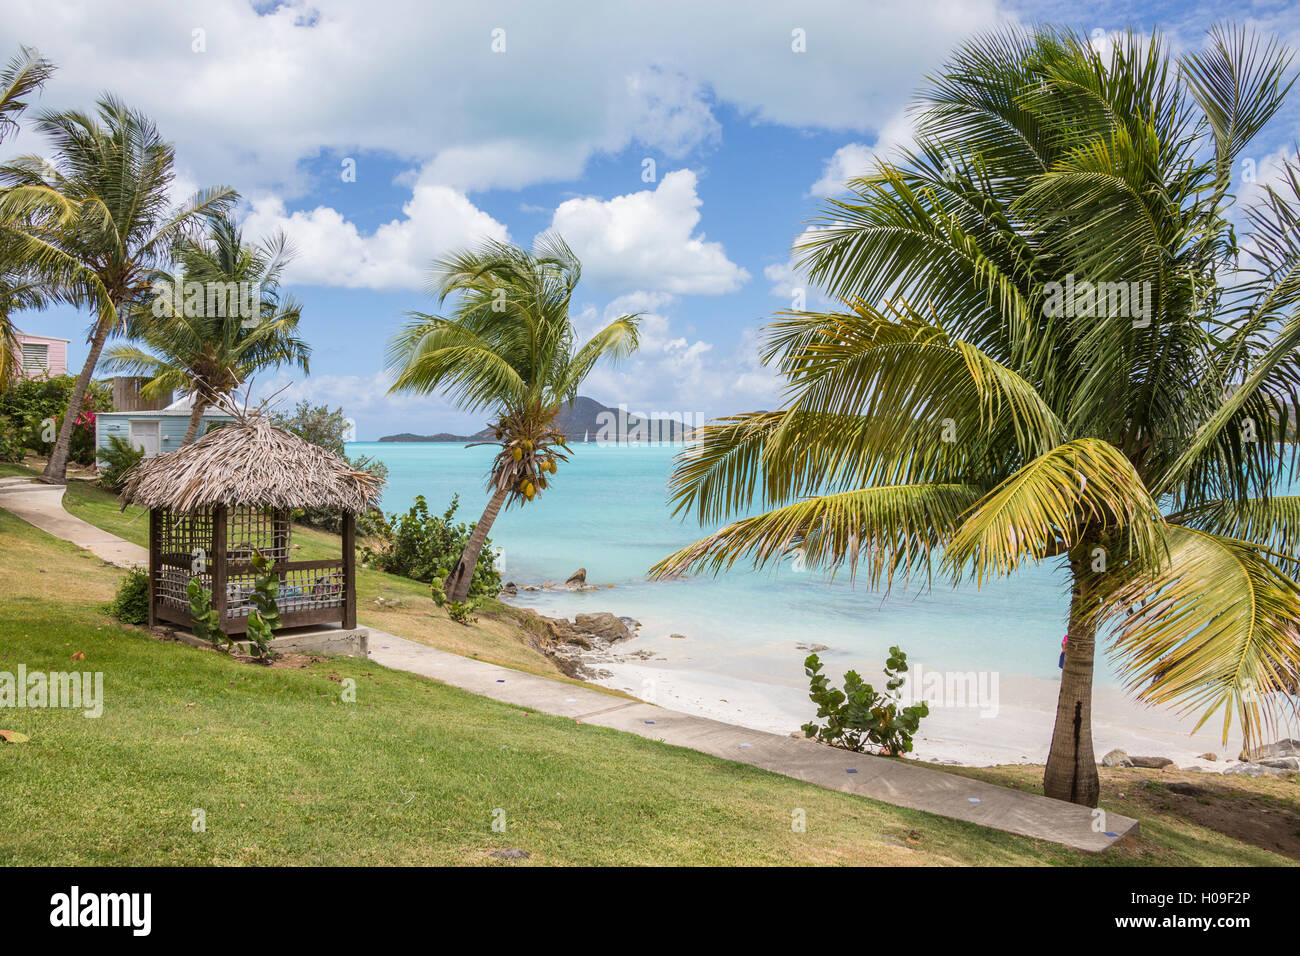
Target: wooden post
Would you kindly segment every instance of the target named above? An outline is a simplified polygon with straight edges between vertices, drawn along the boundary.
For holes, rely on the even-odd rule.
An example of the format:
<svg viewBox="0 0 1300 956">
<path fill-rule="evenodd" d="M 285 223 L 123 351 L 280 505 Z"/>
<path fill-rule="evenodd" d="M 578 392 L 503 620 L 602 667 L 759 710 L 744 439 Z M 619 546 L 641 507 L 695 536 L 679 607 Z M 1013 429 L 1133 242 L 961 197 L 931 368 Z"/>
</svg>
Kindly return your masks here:
<svg viewBox="0 0 1300 956">
<path fill-rule="evenodd" d="M 227 608 L 227 509 L 223 505 L 213 509 L 212 520 L 212 546 L 209 553 L 212 593 L 212 605 L 218 616 L 218 625 L 225 632 Z"/>
<path fill-rule="evenodd" d="M 159 539 L 159 518 L 157 510 L 151 508 L 149 512 L 149 545 L 148 568 L 149 579 L 148 602 L 148 623 L 150 627 L 157 626 L 157 588 L 161 565 L 159 559 L 160 544 Z"/>
<path fill-rule="evenodd" d="M 355 540 L 356 521 L 354 513 L 344 511 L 342 530 L 342 553 L 344 576 L 344 595 L 343 628 L 356 628 L 356 573 Z"/>
</svg>

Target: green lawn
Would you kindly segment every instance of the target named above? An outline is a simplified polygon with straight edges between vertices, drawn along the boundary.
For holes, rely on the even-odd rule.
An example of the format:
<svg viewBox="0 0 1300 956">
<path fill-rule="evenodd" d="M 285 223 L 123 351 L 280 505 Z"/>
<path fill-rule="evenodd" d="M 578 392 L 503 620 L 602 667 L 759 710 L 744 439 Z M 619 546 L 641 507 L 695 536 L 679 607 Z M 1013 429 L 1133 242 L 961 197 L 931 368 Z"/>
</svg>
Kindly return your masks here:
<svg viewBox="0 0 1300 956">
<path fill-rule="evenodd" d="M 122 573 L 0 511 L 0 670 L 91 670 L 105 673 L 105 712 L 98 720 L 61 710 L 0 711 L 0 727 L 30 735 L 29 743 L 0 745 L 0 864 L 349 864 L 491 863 L 494 848 L 523 848 L 533 864 L 1118 864 L 1262 864 L 1288 861 L 1177 819 L 1143 818 L 1144 836 L 1127 848 L 1097 857 L 812 787 L 776 775 L 609 730 L 533 713 L 359 660 L 333 659 L 297 669 L 260 667 L 153 637 L 109 621 L 101 609 Z M 340 700 L 343 679 L 356 680 L 356 704 Z M 806 833 L 790 827 L 796 809 L 807 815 Z M 192 831 L 195 809 L 206 813 L 206 832 Z M 491 829 L 497 809 L 504 813 L 504 832 Z"/>
<path fill-rule="evenodd" d="M 444 611 L 434 605 L 426 584 L 360 566 L 358 570 L 358 622 L 451 652 L 558 679 L 567 680 L 547 657 L 534 649 L 523 638 L 517 611 L 492 600 L 480 614 L 477 624 L 469 627 L 453 622 Z M 123 511 L 118 497 L 88 482 L 69 482 L 64 500 L 65 509 L 87 522 L 147 548 L 148 513 L 132 506 Z M 295 560 L 321 560 L 340 557 L 341 542 L 338 536 L 295 525 L 292 535 Z"/>
</svg>

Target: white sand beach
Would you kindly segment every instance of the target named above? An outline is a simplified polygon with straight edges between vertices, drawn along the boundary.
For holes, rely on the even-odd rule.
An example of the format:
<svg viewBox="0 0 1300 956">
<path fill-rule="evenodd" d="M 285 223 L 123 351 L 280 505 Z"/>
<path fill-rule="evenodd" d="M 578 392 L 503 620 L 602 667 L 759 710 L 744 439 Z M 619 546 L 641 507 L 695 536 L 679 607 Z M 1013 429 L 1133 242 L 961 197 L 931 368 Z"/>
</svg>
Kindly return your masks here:
<svg viewBox="0 0 1300 956">
<path fill-rule="evenodd" d="M 801 672 L 773 674 L 766 679 L 733 676 L 719 667 L 707 648 L 695 647 L 689 637 L 654 636 L 643 630 L 640 635 L 615 647 L 613 656 L 602 658 L 598 665 L 605 673 L 597 682 L 673 709 L 777 733 L 792 733 L 815 714 Z M 1053 729 L 1058 686 L 1053 680 L 1018 674 L 951 675 L 953 679 L 976 691 L 965 697 L 929 697 L 930 709 L 915 740 L 914 759 L 974 766 L 1045 762 Z M 1142 706 L 1114 687 L 1100 686 L 1094 690 L 1092 726 L 1097 759 L 1116 747 L 1132 755 L 1167 757 L 1181 768 L 1195 767 L 1206 772 L 1221 772 L 1240 754 L 1241 738 L 1236 728 L 1224 744 L 1221 720 L 1213 720 L 1194 734 L 1195 718 L 1180 719 L 1172 710 Z M 933 678 L 935 668 L 914 666 L 913 677 Z M 873 675 L 862 665 L 863 677 L 871 683 Z M 1281 736 L 1295 736 L 1294 728 L 1283 729 Z M 1201 757 L 1208 752 L 1217 755 L 1214 761 Z M 828 667 L 836 683 L 840 673 Z M 792 646 L 792 657 L 805 653 Z"/>
</svg>

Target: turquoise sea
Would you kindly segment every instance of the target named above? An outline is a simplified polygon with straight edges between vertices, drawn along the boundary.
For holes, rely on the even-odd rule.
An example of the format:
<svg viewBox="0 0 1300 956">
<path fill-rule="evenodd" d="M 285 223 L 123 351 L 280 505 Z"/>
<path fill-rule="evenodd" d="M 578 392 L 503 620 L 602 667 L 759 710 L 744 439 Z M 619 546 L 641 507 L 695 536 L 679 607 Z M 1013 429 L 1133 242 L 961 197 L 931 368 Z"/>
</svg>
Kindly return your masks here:
<svg viewBox="0 0 1300 956">
<path fill-rule="evenodd" d="M 937 584 L 932 591 L 895 588 L 889 595 L 822 574 L 794 570 L 790 562 L 774 570 L 737 569 L 722 576 L 650 583 L 645 572 L 656 560 L 712 530 L 670 516 L 665 489 L 680 445 L 616 445 L 577 444 L 540 502 L 503 512 L 490 534 L 494 544 L 504 550 L 504 578 L 524 584 L 564 580 L 579 567 L 586 567 L 588 584 L 616 585 L 601 591 L 521 593 L 517 602 L 550 614 L 609 611 L 641 621 L 643 636 L 690 635 L 700 665 L 742 678 L 770 678 L 774 669 L 798 679 L 804 654 L 794 647 L 799 642 L 828 645 L 827 666 L 877 672 L 891 645 L 901 646 L 913 661 L 932 667 L 991 670 L 1042 677 L 1055 677 L 1068 604 L 1066 577 L 1054 561 L 978 589 Z M 347 451 L 380 458 L 390 470 L 382 505 L 386 511 L 404 510 L 422 493 L 432 511 L 441 512 L 454 493 L 461 494 L 460 519 L 474 523 L 486 501 L 485 479 L 493 449 L 441 443 L 352 443 Z M 1116 683 L 1109 667 L 1098 667 L 1098 679 Z"/>
</svg>

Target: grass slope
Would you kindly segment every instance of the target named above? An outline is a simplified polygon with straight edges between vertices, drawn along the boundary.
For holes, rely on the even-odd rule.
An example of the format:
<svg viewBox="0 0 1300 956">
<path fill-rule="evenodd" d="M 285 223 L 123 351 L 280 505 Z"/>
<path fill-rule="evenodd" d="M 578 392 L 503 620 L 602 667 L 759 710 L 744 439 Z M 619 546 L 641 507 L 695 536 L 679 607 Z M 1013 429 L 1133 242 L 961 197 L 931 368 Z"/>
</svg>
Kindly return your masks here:
<svg viewBox="0 0 1300 956">
<path fill-rule="evenodd" d="M 398 576 L 358 566 L 358 623 L 432 645 L 442 650 L 557 679 L 567 680 L 548 658 L 521 640 L 522 630 L 516 622 L 518 612 L 494 601 L 478 614 L 478 623 L 469 627 L 454 622 L 432 602 L 427 585 Z M 116 496 L 87 482 L 70 482 L 64 500 L 66 510 L 89 523 L 143 547 L 148 547 L 148 512 L 132 506 L 123 511 Z M 299 526 L 293 527 L 294 560 L 323 560 L 340 557 L 340 537 Z M 380 597 L 387 602 L 400 601 L 402 606 L 381 606 Z"/>
<path fill-rule="evenodd" d="M 486 862 L 492 849 L 518 846 L 531 852 L 531 863 L 986 863 L 1074 862 L 1077 855 L 967 825 L 824 791 L 754 769 L 612 731 L 532 713 L 363 661 L 336 659 L 296 669 L 258 667 L 115 625 L 100 610 L 120 573 L 0 511 L 0 670 L 102 670 L 105 675 L 105 714 L 96 720 L 63 710 L 0 711 L 3 727 L 30 735 L 30 743 L 0 746 L 0 864 L 390 864 Z M 340 680 L 357 681 L 356 704 L 342 703 Z M 191 825 L 196 808 L 206 811 L 206 832 L 194 833 Z M 807 833 L 791 829 L 795 809 L 807 813 Z M 504 812 L 504 833 L 490 826 L 497 808 Z"/>
<path fill-rule="evenodd" d="M 1233 815 L 1233 798 L 1253 800 L 1292 827 L 1300 808 L 1300 790 L 1292 780 L 1215 780 L 1227 803 L 1196 818 L 1139 770 L 1112 774 L 1103 783 L 1103 807 L 1140 818 L 1142 835 L 1099 857 L 820 789 L 758 770 L 621 733 L 522 710 L 368 662 L 344 659 L 311 662 L 301 669 L 256 667 L 116 625 L 102 611 L 122 573 L 0 511 L 0 669 L 104 671 L 106 710 L 99 720 L 60 710 L 0 710 L 0 727 L 29 734 L 30 743 L 0 745 L 0 864 L 351 864 L 498 863 L 488 854 L 506 846 L 528 850 L 531 864 L 883 864 L 1277 865 L 1293 861 L 1228 835 L 1217 818 Z M 958 771 L 1007 785 L 1035 790 L 1039 769 L 1018 767 Z M 345 679 L 356 681 L 356 704 L 341 701 Z M 191 829 L 195 809 L 206 811 L 206 832 Z M 796 810 L 807 816 L 806 833 L 790 826 Z M 496 810 L 503 812 L 504 832 L 491 829 Z"/>
</svg>

